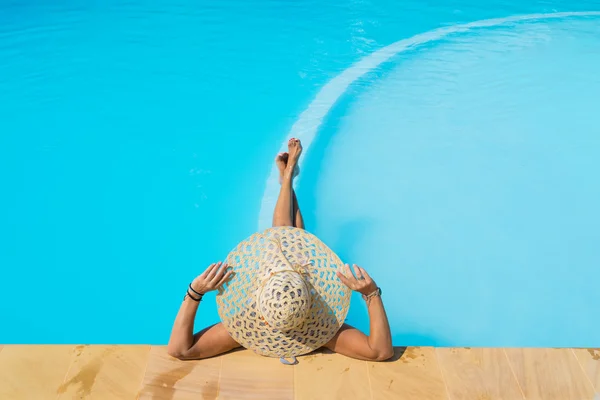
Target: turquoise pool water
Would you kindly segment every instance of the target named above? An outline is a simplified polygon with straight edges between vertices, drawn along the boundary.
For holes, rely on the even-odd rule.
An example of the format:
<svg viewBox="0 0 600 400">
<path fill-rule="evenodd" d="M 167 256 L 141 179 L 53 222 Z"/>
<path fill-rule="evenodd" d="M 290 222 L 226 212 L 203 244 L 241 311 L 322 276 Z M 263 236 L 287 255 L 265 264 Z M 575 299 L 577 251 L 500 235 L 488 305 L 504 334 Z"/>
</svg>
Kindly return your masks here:
<svg viewBox="0 0 600 400">
<path fill-rule="evenodd" d="M 0 5 L 0 266 L 0 343 L 165 343 L 187 283 L 213 261 L 222 259 L 237 242 L 268 225 L 276 191 L 272 160 L 290 134 L 301 138 L 306 146 L 297 193 L 309 228 L 346 260 L 366 267 L 382 287 L 396 345 L 509 346 L 599 346 L 598 308 L 600 199 L 600 116 L 597 111 L 600 74 L 600 1 L 458 1 L 454 2 L 374 1 L 281 2 L 260 0 L 252 2 L 75 2 L 16 2 Z M 202 305 L 196 322 L 202 325 L 218 321 L 213 294 Z M 347 321 L 367 330 L 366 309 L 356 296 Z"/>
</svg>

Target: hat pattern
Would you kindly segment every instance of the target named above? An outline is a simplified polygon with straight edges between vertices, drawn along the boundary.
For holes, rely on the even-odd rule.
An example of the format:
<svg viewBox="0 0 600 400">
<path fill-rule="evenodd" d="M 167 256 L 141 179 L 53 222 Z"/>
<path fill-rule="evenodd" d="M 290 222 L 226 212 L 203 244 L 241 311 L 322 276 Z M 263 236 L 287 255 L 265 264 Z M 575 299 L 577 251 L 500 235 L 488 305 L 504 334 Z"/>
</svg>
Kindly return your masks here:
<svg viewBox="0 0 600 400">
<path fill-rule="evenodd" d="M 340 259 L 323 243 L 315 236 L 301 229 L 290 227 L 275 227 L 254 235 L 240 243 L 228 256 L 225 262 L 233 268 L 234 274 L 230 280 L 220 288 L 217 297 L 218 313 L 225 327 L 234 340 L 244 347 L 252 350 L 261 355 L 273 357 L 290 357 L 305 354 L 320 348 L 333 338 L 345 320 L 349 308 L 351 292 L 336 276 L 336 271 L 343 265 Z"/>
</svg>

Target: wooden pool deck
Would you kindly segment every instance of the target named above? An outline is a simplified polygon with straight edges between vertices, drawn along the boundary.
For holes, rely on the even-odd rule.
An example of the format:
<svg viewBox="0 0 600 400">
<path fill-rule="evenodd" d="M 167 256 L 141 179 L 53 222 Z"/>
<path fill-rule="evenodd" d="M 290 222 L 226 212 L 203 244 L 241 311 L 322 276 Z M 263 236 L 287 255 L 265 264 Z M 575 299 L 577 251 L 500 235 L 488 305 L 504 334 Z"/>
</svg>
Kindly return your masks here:
<svg viewBox="0 0 600 400">
<path fill-rule="evenodd" d="M 600 349 L 518 349 L 444 348 L 417 347 L 397 348 L 395 358 L 390 362 L 374 363 L 353 360 L 336 354 L 320 353 L 301 357 L 297 366 L 284 366 L 275 359 L 264 358 L 247 351 L 239 351 L 208 360 L 183 362 L 170 358 L 163 346 L 58 346 L 0 345 L 0 399 L 12 400 L 81 399 L 158 399 L 162 400 L 211 399 L 259 399 L 263 400 L 306 399 L 406 399 L 491 400 L 495 399 L 600 400 Z"/>
</svg>

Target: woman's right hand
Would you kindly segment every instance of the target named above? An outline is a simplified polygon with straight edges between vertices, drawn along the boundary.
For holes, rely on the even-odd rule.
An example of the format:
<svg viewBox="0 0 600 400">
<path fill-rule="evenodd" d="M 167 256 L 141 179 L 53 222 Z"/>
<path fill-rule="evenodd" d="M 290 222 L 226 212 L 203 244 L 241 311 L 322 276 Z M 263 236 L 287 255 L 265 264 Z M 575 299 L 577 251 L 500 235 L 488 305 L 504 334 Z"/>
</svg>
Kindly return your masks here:
<svg viewBox="0 0 600 400">
<path fill-rule="evenodd" d="M 198 293 L 203 294 L 218 289 L 231 276 L 233 272 L 228 265 L 221 262 L 218 262 L 210 265 L 202 274 L 195 278 L 191 284 L 192 289 Z"/>
<path fill-rule="evenodd" d="M 344 284 L 349 288 L 366 296 L 377 290 L 377 286 L 373 280 L 364 269 L 354 264 L 353 266 L 354 270 L 354 275 L 352 272 L 349 265 L 346 263 L 341 271 L 337 271 L 337 275 Z"/>
</svg>

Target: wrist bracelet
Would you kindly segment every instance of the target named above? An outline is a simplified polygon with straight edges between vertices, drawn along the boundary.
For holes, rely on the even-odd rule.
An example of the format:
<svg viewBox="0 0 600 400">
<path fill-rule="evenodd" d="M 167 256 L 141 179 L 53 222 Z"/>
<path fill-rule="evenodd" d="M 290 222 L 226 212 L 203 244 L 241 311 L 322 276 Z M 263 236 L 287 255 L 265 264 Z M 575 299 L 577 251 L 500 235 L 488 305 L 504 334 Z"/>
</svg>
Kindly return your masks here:
<svg viewBox="0 0 600 400">
<path fill-rule="evenodd" d="M 364 293 L 362 296 L 365 301 L 369 301 L 372 297 L 377 296 L 381 296 L 382 292 L 381 288 L 380 287 L 376 287 L 378 288 L 373 292 L 368 295 L 364 295 Z"/>
<path fill-rule="evenodd" d="M 185 301 L 186 297 L 187 297 L 199 303 L 202 299 L 202 297 L 196 298 L 192 296 L 188 290 L 183 300 Z"/>
<path fill-rule="evenodd" d="M 191 283 L 189 284 L 189 288 L 188 293 L 190 289 L 194 294 L 196 294 L 200 299 L 202 298 L 204 294 L 200 293 L 196 291 L 192 288 Z"/>
</svg>

